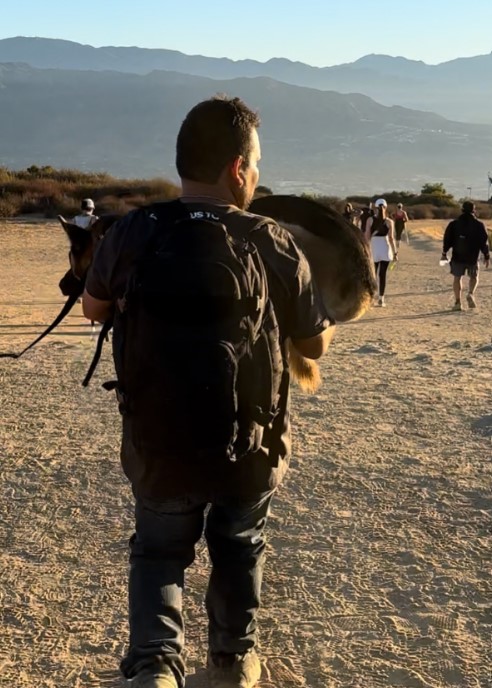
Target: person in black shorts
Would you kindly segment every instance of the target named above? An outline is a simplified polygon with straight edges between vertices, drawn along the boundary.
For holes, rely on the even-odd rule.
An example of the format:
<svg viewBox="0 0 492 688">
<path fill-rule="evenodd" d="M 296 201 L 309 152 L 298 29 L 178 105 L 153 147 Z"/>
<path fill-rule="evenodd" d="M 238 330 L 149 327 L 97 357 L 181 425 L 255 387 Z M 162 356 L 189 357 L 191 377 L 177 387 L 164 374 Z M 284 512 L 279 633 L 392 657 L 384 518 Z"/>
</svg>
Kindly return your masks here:
<svg viewBox="0 0 492 688">
<path fill-rule="evenodd" d="M 469 288 L 467 296 L 467 303 L 470 308 L 476 308 L 476 301 L 474 295 L 478 284 L 479 262 L 480 252 L 484 257 L 484 265 L 488 269 L 490 258 L 488 235 L 484 224 L 475 217 L 475 205 L 470 201 L 464 201 L 462 208 L 462 214 L 456 219 L 449 223 L 444 233 L 442 259 L 447 259 L 447 252 L 452 249 L 452 255 L 450 263 L 450 271 L 454 278 L 453 283 L 453 288 L 455 299 L 453 310 L 459 311 L 463 310 L 461 295 L 462 291 L 462 279 L 466 272 L 469 278 Z"/>
</svg>

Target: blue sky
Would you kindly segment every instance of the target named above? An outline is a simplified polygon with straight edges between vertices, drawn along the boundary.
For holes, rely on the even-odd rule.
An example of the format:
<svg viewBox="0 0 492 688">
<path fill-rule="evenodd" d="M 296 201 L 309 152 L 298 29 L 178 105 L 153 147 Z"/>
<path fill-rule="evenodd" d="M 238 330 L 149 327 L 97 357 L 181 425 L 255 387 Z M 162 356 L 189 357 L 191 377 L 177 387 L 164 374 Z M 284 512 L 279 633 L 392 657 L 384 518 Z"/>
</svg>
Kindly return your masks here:
<svg viewBox="0 0 492 688">
<path fill-rule="evenodd" d="M 369 52 L 398 55 L 434 64 L 458 57 L 490 53 L 492 49 L 492 3 L 488 0 L 470 0 L 464 3 L 453 0 L 375 0 L 305 0 L 301 2 L 282 0 L 249 0 L 239 3 L 228 0 L 142 0 L 130 2 L 126 0 L 17 0 L 2 8 L 0 14 L 0 38 L 22 35 L 61 38 L 91 45 L 136 45 L 142 47 L 175 49 L 185 53 L 239 59 L 249 58 L 265 61 L 272 57 L 285 57 L 318 66 L 326 66 L 353 61 Z"/>
</svg>

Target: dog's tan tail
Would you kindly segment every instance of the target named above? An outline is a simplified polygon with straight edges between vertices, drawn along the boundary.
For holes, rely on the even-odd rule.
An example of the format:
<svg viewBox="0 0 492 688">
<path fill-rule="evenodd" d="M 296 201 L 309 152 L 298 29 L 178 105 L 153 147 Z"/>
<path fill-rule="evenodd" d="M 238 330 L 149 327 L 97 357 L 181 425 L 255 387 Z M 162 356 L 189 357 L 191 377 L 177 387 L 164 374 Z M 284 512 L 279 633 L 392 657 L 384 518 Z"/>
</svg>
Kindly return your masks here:
<svg viewBox="0 0 492 688">
<path fill-rule="evenodd" d="M 318 389 L 321 383 L 321 377 L 318 365 L 315 361 L 303 357 L 296 349 L 289 338 L 288 345 L 289 365 L 292 377 L 297 381 L 303 391 L 313 393 Z"/>
</svg>

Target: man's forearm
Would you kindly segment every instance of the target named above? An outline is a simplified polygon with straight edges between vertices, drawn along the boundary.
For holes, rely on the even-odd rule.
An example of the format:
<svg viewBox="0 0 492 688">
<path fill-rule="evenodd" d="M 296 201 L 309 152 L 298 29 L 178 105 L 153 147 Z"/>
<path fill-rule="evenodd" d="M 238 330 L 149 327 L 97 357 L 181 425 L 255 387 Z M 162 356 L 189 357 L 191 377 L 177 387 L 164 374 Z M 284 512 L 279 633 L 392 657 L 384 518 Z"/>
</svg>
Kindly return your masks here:
<svg viewBox="0 0 492 688">
<path fill-rule="evenodd" d="M 84 316 L 89 320 L 102 323 L 109 319 L 112 315 L 114 306 L 112 301 L 106 301 L 94 298 L 85 289 L 82 299 L 82 308 Z"/>
<path fill-rule="evenodd" d="M 481 251 L 484 256 L 485 260 L 489 260 L 490 258 L 489 238 L 486 230 L 485 229 L 482 242 Z"/>
<path fill-rule="evenodd" d="M 452 233 L 450 227 L 448 227 L 445 231 L 443 239 L 443 254 L 446 254 L 452 247 Z"/>
</svg>

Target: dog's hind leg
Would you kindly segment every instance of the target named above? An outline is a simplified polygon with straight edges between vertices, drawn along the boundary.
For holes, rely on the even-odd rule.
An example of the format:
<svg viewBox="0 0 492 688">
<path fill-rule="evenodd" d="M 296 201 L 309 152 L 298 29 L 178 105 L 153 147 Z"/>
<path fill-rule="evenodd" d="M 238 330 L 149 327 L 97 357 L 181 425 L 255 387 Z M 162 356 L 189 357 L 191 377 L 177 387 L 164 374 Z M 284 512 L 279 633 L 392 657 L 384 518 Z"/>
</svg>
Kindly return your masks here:
<svg viewBox="0 0 492 688">
<path fill-rule="evenodd" d="M 313 393 L 318 389 L 321 383 L 321 377 L 318 365 L 314 360 L 304 358 L 297 350 L 289 338 L 288 343 L 289 366 L 292 378 L 296 380 L 303 391 Z"/>
</svg>

